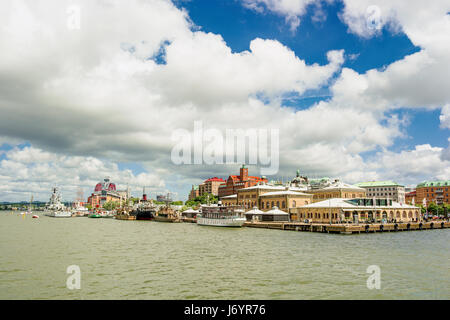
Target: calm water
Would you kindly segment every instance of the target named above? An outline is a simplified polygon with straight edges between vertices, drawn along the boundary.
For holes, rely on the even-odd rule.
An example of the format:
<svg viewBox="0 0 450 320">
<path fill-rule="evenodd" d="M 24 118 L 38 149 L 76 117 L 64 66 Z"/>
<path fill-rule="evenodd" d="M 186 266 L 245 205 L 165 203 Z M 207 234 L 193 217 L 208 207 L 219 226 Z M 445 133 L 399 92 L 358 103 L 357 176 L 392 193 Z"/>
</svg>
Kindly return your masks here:
<svg viewBox="0 0 450 320">
<path fill-rule="evenodd" d="M 112 219 L 98 219 L 80 218 L 58 219 L 41 216 L 41 219 L 22 218 L 18 215 L 0 211 L 0 299 L 450 299 L 450 229 L 441 230 L 345 236 L 303 232 L 294 232 L 248 228 L 234 229 L 203 227 L 192 224 L 168 224 L 144 221 L 120 221 Z M 81 290 L 66 289 L 66 267 L 77 264 L 81 269 Z M 381 269 L 381 290 L 368 290 L 366 284 L 368 276 L 366 270 L 369 265 L 378 265 Z"/>
</svg>

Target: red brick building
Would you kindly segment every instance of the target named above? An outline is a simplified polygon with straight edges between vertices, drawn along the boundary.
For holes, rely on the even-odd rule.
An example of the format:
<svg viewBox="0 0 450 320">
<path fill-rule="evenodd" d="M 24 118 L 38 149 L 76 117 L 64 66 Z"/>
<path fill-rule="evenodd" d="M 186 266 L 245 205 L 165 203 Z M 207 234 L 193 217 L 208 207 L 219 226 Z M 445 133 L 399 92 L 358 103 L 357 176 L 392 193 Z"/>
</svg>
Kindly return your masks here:
<svg viewBox="0 0 450 320">
<path fill-rule="evenodd" d="M 230 175 L 225 183 L 221 184 L 218 189 L 219 198 L 230 195 L 237 194 L 237 190 L 244 188 L 251 187 L 256 185 L 260 183 L 268 183 L 267 179 L 264 177 L 248 176 L 248 167 L 247 169 L 244 164 L 240 169 L 240 175 Z"/>
<path fill-rule="evenodd" d="M 432 202 L 438 205 L 446 204 L 450 204 L 450 180 L 443 180 L 439 181 L 428 181 L 418 184 L 416 188 L 416 198 L 415 200 L 416 204 L 422 204 L 425 198 L 427 206 L 431 202 Z"/>
<path fill-rule="evenodd" d="M 416 192 L 415 190 L 410 192 L 409 192 L 405 194 L 405 203 L 408 204 L 415 204 L 416 202 Z M 420 204 L 419 202 L 418 204 Z"/>
</svg>

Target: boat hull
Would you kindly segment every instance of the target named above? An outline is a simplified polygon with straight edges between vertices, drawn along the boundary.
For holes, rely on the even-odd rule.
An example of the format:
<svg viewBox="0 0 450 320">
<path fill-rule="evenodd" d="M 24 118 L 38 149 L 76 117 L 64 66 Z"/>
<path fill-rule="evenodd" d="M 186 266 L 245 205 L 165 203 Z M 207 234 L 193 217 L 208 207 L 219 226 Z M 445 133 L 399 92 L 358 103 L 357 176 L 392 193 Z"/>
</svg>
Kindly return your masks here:
<svg viewBox="0 0 450 320">
<path fill-rule="evenodd" d="M 212 218 L 197 217 L 197 224 L 199 225 L 206 226 L 227 227 L 242 227 L 245 222 L 246 222 L 246 218 L 240 218 L 242 217 L 236 218 L 212 219 Z"/>
<path fill-rule="evenodd" d="M 163 222 L 174 223 L 181 222 L 178 218 L 174 218 L 166 217 L 155 216 L 154 219 L 155 221 L 159 222 Z"/>
<path fill-rule="evenodd" d="M 153 220 L 155 216 L 154 215 L 154 211 L 138 211 L 136 214 L 136 220 Z"/>
<path fill-rule="evenodd" d="M 64 211 L 60 212 L 49 212 L 44 215 L 55 218 L 70 218 L 72 217 L 72 213 L 69 211 Z"/>
</svg>

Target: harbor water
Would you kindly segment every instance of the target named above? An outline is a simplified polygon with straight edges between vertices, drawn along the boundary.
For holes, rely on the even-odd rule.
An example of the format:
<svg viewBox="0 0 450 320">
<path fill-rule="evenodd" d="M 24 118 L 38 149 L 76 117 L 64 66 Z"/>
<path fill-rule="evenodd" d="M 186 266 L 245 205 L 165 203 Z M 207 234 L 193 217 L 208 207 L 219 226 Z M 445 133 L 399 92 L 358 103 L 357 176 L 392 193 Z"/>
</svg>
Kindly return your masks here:
<svg viewBox="0 0 450 320">
<path fill-rule="evenodd" d="M 112 219 L 66 218 L 50 218 L 38 213 L 41 218 L 22 217 L 17 213 L 2 211 L 0 217 L 0 299 L 450 299 L 450 229 L 439 230 L 348 235 L 341 235 L 247 228 L 223 228 L 198 226 L 190 223 L 161 223 L 149 221 L 123 221 Z M 73 265 L 79 266 L 81 272 L 80 289 L 70 290 L 66 284 L 68 277 L 67 268 Z M 374 265 L 380 268 L 381 289 L 368 289 L 367 280 L 371 275 L 366 268 Z"/>
</svg>

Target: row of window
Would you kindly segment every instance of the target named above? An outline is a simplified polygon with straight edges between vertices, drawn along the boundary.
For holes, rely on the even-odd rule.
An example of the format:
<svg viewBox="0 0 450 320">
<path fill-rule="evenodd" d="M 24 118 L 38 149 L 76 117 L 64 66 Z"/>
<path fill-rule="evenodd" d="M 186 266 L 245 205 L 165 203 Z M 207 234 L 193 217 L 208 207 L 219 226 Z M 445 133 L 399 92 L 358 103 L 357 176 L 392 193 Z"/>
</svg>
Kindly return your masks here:
<svg viewBox="0 0 450 320">
<path fill-rule="evenodd" d="M 371 191 L 394 191 L 398 188 L 392 187 L 382 187 L 380 188 L 369 188 L 366 190 Z"/>
<path fill-rule="evenodd" d="M 399 212 L 397 212 L 394 216 L 394 213 L 390 211 L 389 216 L 385 211 L 383 214 L 382 214 L 378 212 L 376 213 L 376 217 L 380 220 L 382 216 L 384 217 L 395 218 L 393 217 L 399 218 L 403 217 L 404 218 L 413 218 L 413 212 L 409 211 L 408 213 L 404 211 L 403 213 Z M 299 216 L 300 218 L 315 219 L 330 219 L 330 213 L 310 212 L 308 213 L 300 213 Z M 364 218 L 369 218 L 369 213 L 362 212 L 359 213 L 353 213 L 353 215 L 358 214 L 359 214 L 359 217 Z M 339 214 L 335 213 L 331 213 L 331 219 L 337 219 Z M 350 213 L 347 213 L 346 216 L 349 216 Z"/>
</svg>

